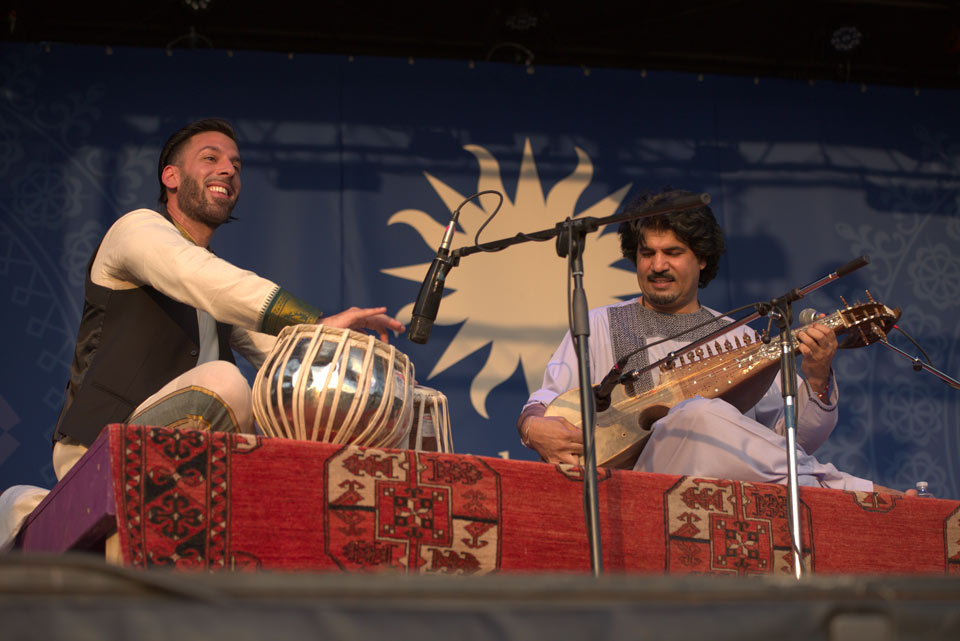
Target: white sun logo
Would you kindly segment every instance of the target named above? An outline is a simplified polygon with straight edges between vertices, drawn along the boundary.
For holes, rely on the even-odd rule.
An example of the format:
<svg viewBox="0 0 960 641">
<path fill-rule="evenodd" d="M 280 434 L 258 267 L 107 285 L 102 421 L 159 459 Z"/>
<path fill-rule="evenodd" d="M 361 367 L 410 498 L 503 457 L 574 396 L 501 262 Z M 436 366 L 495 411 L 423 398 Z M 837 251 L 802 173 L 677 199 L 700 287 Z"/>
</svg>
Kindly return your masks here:
<svg viewBox="0 0 960 641">
<path fill-rule="evenodd" d="M 463 324 L 428 376 L 428 380 L 492 342 L 490 356 L 471 382 L 470 393 L 472 405 L 481 416 L 489 418 L 484 405 L 491 389 L 511 377 L 521 363 L 529 390 L 539 389 L 544 368 L 567 327 L 566 261 L 557 257 L 554 241 L 518 245 L 497 253 L 483 253 L 467 256 L 446 278 L 445 296 L 441 303 L 436 323 L 440 325 Z M 567 217 L 584 216 L 604 217 L 614 214 L 632 184 L 627 184 L 581 212 L 574 212 L 578 200 L 593 176 L 593 164 L 583 150 L 575 148 L 579 163 L 571 174 L 557 183 L 544 198 L 529 140 L 525 142 L 517 190 L 513 202 L 505 196 L 502 209 L 484 231 L 481 242 L 549 228 Z M 591 307 L 611 304 L 638 290 L 635 273 L 610 266 L 620 258 L 618 234 L 589 235 L 584 255 L 585 287 Z M 434 253 L 451 214 L 447 214 L 442 223 L 422 210 L 404 209 L 393 214 L 387 224 L 404 223 L 414 228 Z M 498 200 L 495 196 L 485 196 L 479 205 L 474 201 L 463 208 L 458 219 L 463 233 L 456 234 L 453 247 L 473 244 L 474 235 L 488 216 L 485 205 L 492 211 Z M 497 159 L 483 147 L 472 145 L 463 147 L 478 159 L 480 172 L 477 191 L 495 190 L 505 194 Z M 466 197 L 428 173 L 424 174 L 451 213 Z M 429 263 L 381 270 L 386 274 L 418 282 L 424 278 Z M 410 320 L 413 307 L 413 302 L 398 311 L 398 318 Z"/>
</svg>

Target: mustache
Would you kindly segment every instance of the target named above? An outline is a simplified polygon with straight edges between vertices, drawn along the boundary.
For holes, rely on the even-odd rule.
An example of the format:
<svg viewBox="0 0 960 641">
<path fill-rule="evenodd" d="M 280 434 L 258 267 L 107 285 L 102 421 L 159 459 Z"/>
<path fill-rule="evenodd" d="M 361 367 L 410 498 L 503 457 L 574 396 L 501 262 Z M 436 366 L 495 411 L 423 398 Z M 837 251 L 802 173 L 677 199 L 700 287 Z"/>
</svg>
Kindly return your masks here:
<svg viewBox="0 0 960 641">
<path fill-rule="evenodd" d="M 675 281 L 675 277 L 668 272 L 664 271 L 665 272 L 654 272 L 650 274 L 646 277 L 646 280 L 651 281 L 656 279 L 660 280 Z"/>
</svg>

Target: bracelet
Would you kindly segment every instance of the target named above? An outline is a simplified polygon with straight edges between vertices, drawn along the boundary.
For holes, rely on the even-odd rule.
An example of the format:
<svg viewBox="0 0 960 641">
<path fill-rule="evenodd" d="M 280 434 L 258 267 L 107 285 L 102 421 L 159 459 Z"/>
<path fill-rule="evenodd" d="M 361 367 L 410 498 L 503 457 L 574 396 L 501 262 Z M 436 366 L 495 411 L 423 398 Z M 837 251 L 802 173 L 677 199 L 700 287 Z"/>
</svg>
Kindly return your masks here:
<svg viewBox="0 0 960 641">
<path fill-rule="evenodd" d="M 829 404 L 829 398 L 830 384 L 829 378 L 823 390 L 817 394 L 818 399 L 827 404 Z"/>
<path fill-rule="evenodd" d="M 521 440 L 522 445 L 528 448 L 531 448 L 528 438 L 530 428 L 528 425 L 525 429 L 521 424 L 520 434 Z"/>
</svg>

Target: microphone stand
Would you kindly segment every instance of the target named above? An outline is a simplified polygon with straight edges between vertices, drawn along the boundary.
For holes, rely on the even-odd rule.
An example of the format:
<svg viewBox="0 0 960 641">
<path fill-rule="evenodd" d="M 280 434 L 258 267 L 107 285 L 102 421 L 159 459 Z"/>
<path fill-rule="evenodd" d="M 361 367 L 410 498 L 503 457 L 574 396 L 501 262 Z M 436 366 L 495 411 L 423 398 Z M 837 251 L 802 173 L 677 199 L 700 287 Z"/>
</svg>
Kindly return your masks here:
<svg viewBox="0 0 960 641">
<path fill-rule="evenodd" d="M 591 382 L 589 354 L 589 310 L 583 283 L 583 268 L 582 255 L 587 232 L 584 225 L 575 219 L 569 221 L 557 237 L 556 248 L 559 256 L 568 258 L 574 283 L 572 299 L 572 317 L 571 336 L 576 348 L 578 363 L 578 374 L 580 382 L 580 394 L 584 466 L 584 510 L 591 561 L 592 574 L 597 578 L 602 571 L 601 537 L 598 510 L 597 471 L 594 443 L 594 436 L 596 415 L 594 394 Z"/>
<path fill-rule="evenodd" d="M 781 389 L 784 402 L 784 422 L 787 442 L 788 472 L 789 521 L 791 528 L 791 545 L 794 562 L 794 573 L 797 580 L 802 578 L 804 571 L 803 567 L 797 459 L 796 431 L 797 427 L 797 408 L 796 404 L 797 392 L 796 356 L 794 351 L 792 333 L 790 326 L 792 321 L 791 301 L 784 298 L 771 301 L 773 308 L 770 312 L 780 331 L 779 336 L 781 371 Z"/>
<path fill-rule="evenodd" d="M 602 557 L 597 490 L 596 458 L 594 448 L 595 409 L 589 362 L 589 329 L 587 300 L 583 286 L 583 269 L 582 256 L 586 235 L 608 224 L 697 208 L 709 204 L 710 198 L 708 194 L 700 194 L 675 200 L 671 205 L 655 208 L 639 214 L 622 214 L 601 218 L 587 217 L 566 220 L 553 228 L 456 249 L 450 255 L 450 260 L 457 261 L 462 257 L 479 252 L 499 251 L 513 245 L 534 241 L 542 241 L 557 238 L 557 254 L 564 258 L 569 247 L 569 260 L 574 281 L 573 305 L 571 334 L 576 345 L 581 396 L 581 411 L 584 452 L 584 508 L 591 562 L 592 574 L 597 578 L 602 571 Z"/>
<path fill-rule="evenodd" d="M 903 350 L 889 343 L 886 336 L 882 336 L 879 341 L 883 345 L 901 356 L 911 361 L 913 369 L 917 371 L 925 370 L 937 377 L 955 390 L 960 390 L 960 382 L 930 365 L 924 362 L 918 356 L 911 356 Z"/>
<path fill-rule="evenodd" d="M 791 303 L 811 292 L 869 263 L 868 256 L 860 256 L 829 275 L 798 289 L 794 289 L 781 296 L 756 306 L 758 314 L 763 315 L 771 314 L 780 330 L 779 339 L 781 358 L 781 386 L 784 403 L 784 420 L 787 442 L 789 518 L 791 529 L 791 542 L 794 564 L 794 573 L 797 580 L 801 580 L 805 572 L 803 565 L 797 459 L 797 411 L 796 358 L 790 325 L 792 321 Z"/>
</svg>

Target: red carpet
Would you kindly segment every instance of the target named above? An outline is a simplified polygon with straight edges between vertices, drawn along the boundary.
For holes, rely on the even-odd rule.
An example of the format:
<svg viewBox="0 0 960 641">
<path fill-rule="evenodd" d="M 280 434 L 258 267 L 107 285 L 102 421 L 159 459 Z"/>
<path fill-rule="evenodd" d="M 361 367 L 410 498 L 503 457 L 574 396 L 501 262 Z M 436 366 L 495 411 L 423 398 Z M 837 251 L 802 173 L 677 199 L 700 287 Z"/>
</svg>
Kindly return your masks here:
<svg viewBox="0 0 960 641">
<path fill-rule="evenodd" d="M 115 424 L 109 428 L 121 546 L 126 564 L 138 567 L 171 566 L 184 569 L 267 569 L 365 572 L 382 570 L 470 575 L 497 572 L 557 571 L 588 572 L 590 567 L 582 507 L 581 469 L 463 455 L 427 454 Z M 784 486 L 603 470 L 599 489 L 604 570 L 670 574 L 785 574 L 791 572 Z M 804 560 L 814 573 L 960 574 L 960 502 L 802 487 Z"/>
</svg>

